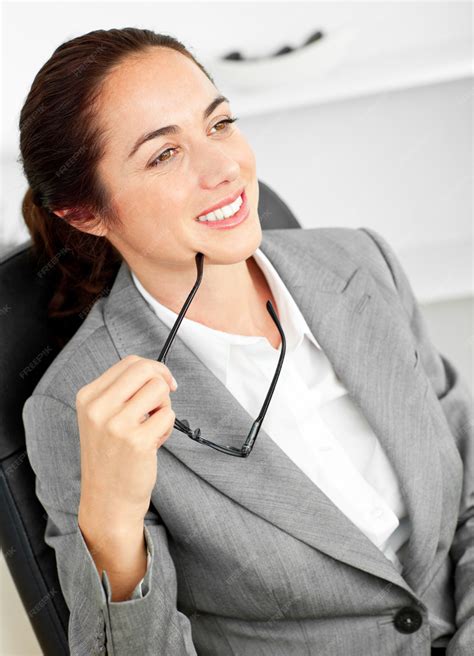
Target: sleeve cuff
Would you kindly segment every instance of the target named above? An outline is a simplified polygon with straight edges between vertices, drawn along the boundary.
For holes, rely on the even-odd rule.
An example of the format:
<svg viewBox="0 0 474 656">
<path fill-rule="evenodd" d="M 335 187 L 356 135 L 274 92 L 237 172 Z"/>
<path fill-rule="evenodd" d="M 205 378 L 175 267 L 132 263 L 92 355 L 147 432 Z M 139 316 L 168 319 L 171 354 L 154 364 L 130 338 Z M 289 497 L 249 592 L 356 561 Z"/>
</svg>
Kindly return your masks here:
<svg viewBox="0 0 474 656">
<path fill-rule="evenodd" d="M 122 601 L 127 601 L 144 598 L 148 592 L 150 587 L 150 580 L 152 568 L 153 544 L 151 536 L 146 525 L 144 525 L 144 533 L 147 549 L 147 569 L 144 577 L 137 585 L 127 600 Z M 109 603 L 112 602 L 112 593 L 110 581 L 109 581 L 106 570 L 102 570 L 102 585 L 105 592 L 106 598 Z M 121 602 L 113 602 L 116 603 L 123 603 Z"/>
<path fill-rule="evenodd" d="M 145 575 L 141 581 L 137 585 L 130 597 L 130 599 L 138 599 L 143 598 L 148 591 L 149 587 L 149 582 L 151 567 L 151 554 L 149 544 L 149 540 L 152 541 L 147 535 L 147 530 L 145 525 L 145 538 L 147 545 L 147 569 Z"/>
</svg>

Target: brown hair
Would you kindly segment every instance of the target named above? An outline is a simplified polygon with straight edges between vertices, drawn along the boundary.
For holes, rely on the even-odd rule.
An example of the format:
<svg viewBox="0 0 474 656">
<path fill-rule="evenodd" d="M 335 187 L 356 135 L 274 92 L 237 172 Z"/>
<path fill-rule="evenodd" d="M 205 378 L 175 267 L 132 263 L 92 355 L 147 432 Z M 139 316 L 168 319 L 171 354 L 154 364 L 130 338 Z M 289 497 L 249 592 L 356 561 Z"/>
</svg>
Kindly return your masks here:
<svg viewBox="0 0 474 656">
<path fill-rule="evenodd" d="M 78 225 L 90 224 L 92 213 L 108 227 L 120 223 L 106 188 L 102 184 L 97 172 L 97 166 L 104 152 L 104 137 L 97 124 L 95 102 L 109 73 L 128 57 L 141 55 L 153 47 L 171 48 L 190 58 L 214 84 L 214 80 L 182 43 L 171 36 L 144 29 L 128 27 L 120 29 L 96 30 L 62 43 L 37 73 L 20 114 L 20 161 L 29 186 L 22 202 L 22 213 L 32 239 L 33 251 L 39 264 L 54 277 L 51 286 L 55 289 L 48 306 L 48 315 L 50 319 L 83 318 L 100 295 L 108 295 L 122 259 L 121 255 L 107 239 L 83 232 L 69 223 L 72 219 Z M 75 207 L 62 218 L 52 211 Z"/>
</svg>

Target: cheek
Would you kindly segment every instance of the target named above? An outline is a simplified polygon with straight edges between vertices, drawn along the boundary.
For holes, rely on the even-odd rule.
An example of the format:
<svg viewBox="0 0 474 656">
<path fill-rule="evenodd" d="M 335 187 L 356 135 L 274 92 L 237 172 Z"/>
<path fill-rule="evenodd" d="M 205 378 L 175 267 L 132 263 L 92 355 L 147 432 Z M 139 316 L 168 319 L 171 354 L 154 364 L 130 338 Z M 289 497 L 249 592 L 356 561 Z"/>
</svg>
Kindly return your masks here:
<svg viewBox="0 0 474 656">
<path fill-rule="evenodd" d="M 182 193 L 170 195 L 168 191 L 153 189 L 148 192 L 143 192 L 141 199 L 136 202 L 134 211 L 127 216 L 131 217 L 128 222 L 127 231 L 129 237 L 136 245 L 138 241 L 142 247 L 148 250 L 155 244 L 168 244 L 174 248 L 183 241 L 182 234 L 187 218 L 189 221 L 189 200 L 183 201 Z"/>
<path fill-rule="evenodd" d="M 245 169 L 250 170 L 256 170 L 256 159 L 255 154 L 250 144 L 243 135 L 240 135 L 240 156 L 241 164 Z"/>
<path fill-rule="evenodd" d="M 121 211 L 125 216 L 127 220 L 127 224 L 135 229 L 139 226 L 156 226 L 159 217 L 164 217 L 164 221 L 172 215 L 173 201 L 164 183 L 155 178 L 151 175 L 138 183 L 128 185 L 121 198 Z"/>
</svg>

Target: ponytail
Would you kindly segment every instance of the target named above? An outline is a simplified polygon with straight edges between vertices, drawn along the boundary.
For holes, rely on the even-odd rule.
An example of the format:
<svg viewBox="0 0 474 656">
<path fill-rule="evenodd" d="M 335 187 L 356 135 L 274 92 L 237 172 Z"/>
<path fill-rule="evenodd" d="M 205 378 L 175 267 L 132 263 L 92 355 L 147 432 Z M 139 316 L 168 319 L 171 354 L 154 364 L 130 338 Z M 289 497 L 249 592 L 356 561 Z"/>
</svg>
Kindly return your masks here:
<svg viewBox="0 0 474 656">
<path fill-rule="evenodd" d="M 25 194 L 22 205 L 22 213 L 32 239 L 32 247 L 38 269 L 36 274 L 41 278 L 51 277 L 50 286 L 54 289 L 48 307 L 48 316 L 52 319 L 63 319 L 78 314 L 83 319 L 91 306 L 91 301 L 96 300 L 101 296 L 108 295 L 122 260 L 121 255 L 110 242 L 103 237 L 98 237 L 78 230 L 65 220 L 44 207 L 33 203 L 33 193 L 30 187 Z"/>
</svg>

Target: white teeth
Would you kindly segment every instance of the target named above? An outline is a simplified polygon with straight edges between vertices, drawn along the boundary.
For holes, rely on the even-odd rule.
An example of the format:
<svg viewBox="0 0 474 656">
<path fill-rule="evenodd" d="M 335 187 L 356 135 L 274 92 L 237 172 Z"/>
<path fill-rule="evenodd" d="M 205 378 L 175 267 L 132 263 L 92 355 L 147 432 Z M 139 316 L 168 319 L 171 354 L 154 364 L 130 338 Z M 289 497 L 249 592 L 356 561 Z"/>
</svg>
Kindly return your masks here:
<svg viewBox="0 0 474 656">
<path fill-rule="evenodd" d="M 217 221 L 231 216 L 237 212 L 241 206 L 243 202 L 242 196 L 239 196 L 234 202 L 226 206 L 220 208 L 216 210 L 205 215 L 198 217 L 197 220 L 202 222 L 205 221 Z"/>
</svg>

